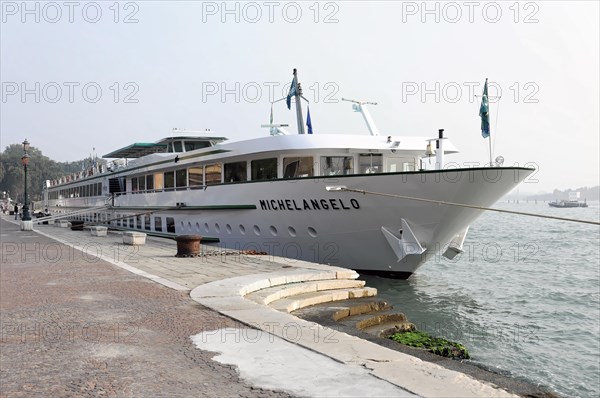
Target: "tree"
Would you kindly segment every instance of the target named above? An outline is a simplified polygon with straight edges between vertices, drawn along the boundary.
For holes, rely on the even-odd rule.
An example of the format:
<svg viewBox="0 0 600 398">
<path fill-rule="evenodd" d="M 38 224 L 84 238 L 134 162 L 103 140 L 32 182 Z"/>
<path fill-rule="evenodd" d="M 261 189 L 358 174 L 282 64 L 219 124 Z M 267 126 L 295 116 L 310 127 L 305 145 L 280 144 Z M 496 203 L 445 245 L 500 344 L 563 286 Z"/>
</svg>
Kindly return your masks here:
<svg viewBox="0 0 600 398">
<path fill-rule="evenodd" d="M 30 201 L 37 201 L 42 199 L 42 189 L 46 180 L 58 179 L 60 177 L 80 171 L 91 166 L 94 160 L 90 157 L 76 162 L 57 162 L 50 159 L 42 154 L 41 150 L 31 146 L 28 151 L 30 158 L 28 168 L 28 193 Z M 0 155 L 0 192 L 5 191 L 9 193 L 11 199 L 23 202 L 23 188 L 24 172 L 21 160 L 23 153 L 23 149 L 21 144 L 10 144 Z M 101 163 L 106 163 L 102 159 Z"/>
</svg>

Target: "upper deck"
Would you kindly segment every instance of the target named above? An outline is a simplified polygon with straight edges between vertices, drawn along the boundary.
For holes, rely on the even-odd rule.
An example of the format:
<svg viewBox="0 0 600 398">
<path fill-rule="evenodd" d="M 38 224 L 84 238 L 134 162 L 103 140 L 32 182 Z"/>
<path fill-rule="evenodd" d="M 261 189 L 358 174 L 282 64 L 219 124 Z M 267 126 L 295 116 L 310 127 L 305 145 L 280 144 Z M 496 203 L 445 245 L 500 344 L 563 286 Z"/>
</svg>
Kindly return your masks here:
<svg viewBox="0 0 600 398">
<path fill-rule="evenodd" d="M 181 136 L 164 138 L 154 143 L 136 143 L 102 156 L 108 158 L 121 157 L 105 165 L 99 165 L 78 173 L 50 182 L 49 187 L 70 185 L 79 180 L 96 180 L 100 175 L 107 178 L 128 177 L 142 177 L 146 179 L 155 174 L 160 186 L 170 185 L 171 174 L 185 169 L 185 176 L 179 176 L 179 184 L 190 185 L 190 175 L 195 174 L 193 183 L 201 185 L 268 179 L 339 175 L 413 171 L 423 169 L 422 158 L 426 156 L 427 137 L 401 137 L 330 134 L 326 135 L 278 135 L 239 141 L 227 141 L 226 137 L 206 136 Z M 447 139 L 444 148 L 444 154 L 457 153 L 456 149 Z M 174 180 L 173 187 L 178 185 Z"/>
</svg>

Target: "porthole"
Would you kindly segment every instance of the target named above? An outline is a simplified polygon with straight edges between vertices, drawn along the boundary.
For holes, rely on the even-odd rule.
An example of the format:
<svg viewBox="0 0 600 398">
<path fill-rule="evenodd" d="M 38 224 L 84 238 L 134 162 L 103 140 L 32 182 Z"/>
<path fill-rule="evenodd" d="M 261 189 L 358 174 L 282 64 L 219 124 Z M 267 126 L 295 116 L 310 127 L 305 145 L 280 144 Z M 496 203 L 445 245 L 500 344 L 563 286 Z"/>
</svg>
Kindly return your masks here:
<svg viewBox="0 0 600 398">
<path fill-rule="evenodd" d="M 191 222 L 188 222 L 188 230 L 191 234 L 192 230 L 192 226 Z"/>
<path fill-rule="evenodd" d="M 231 234 L 232 232 L 232 228 L 230 224 L 226 224 L 226 229 L 228 234 Z"/>
<path fill-rule="evenodd" d="M 240 224 L 239 226 L 239 230 L 242 235 L 245 235 L 246 231 L 245 232 L 245 228 L 244 226 Z"/>
<path fill-rule="evenodd" d="M 209 227 L 208 223 L 205 223 L 204 226 L 205 232 L 209 232 Z"/>
<path fill-rule="evenodd" d="M 217 233 L 220 233 L 220 226 L 217 222 L 215 225 L 215 229 Z"/>
<path fill-rule="evenodd" d="M 308 233 L 311 237 L 315 238 L 317 237 L 317 233 L 315 229 L 312 227 L 308 227 Z"/>
<path fill-rule="evenodd" d="M 277 236 L 278 231 L 277 231 L 276 227 L 271 225 L 269 229 L 271 234 L 274 236 Z"/>
<path fill-rule="evenodd" d="M 255 234 L 258 236 L 259 236 L 261 232 L 259 227 L 256 225 L 254 225 L 253 229 Z"/>
<path fill-rule="evenodd" d="M 199 233 L 200 233 L 200 226 L 198 222 L 197 221 L 195 225 L 196 227 L 196 232 Z"/>
<path fill-rule="evenodd" d="M 291 237 L 296 237 L 296 231 L 294 227 L 290 226 L 288 228 L 288 232 Z"/>
</svg>

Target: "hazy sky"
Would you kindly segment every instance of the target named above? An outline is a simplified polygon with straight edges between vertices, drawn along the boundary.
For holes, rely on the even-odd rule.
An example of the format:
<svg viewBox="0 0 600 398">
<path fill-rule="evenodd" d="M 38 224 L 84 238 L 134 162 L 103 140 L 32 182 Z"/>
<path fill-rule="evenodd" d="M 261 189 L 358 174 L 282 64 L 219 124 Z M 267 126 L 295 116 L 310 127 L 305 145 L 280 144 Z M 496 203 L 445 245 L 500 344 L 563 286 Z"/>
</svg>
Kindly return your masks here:
<svg viewBox="0 0 600 398">
<path fill-rule="evenodd" d="M 491 80 L 490 96 L 501 95 L 500 101 L 491 104 L 491 124 L 495 156 L 503 155 L 506 165 L 527 164 L 540 169 L 529 184 L 521 186 L 522 193 L 599 184 L 599 1 L 475 2 L 368 2 L 364 1 L 304 2 L 169 2 L 153 1 L 115 2 L 39 2 L 3 1 L 1 33 L 1 146 L 22 142 L 24 137 L 54 160 L 73 161 L 89 155 L 95 147 L 99 156 L 134 142 L 153 142 L 171 134 L 172 127 L 205 130 L 237 140 L 268 135 L 268 130 L 259 127 L 269 120 L 270 100 L 282 97 L 296 67 L 307 99 L 315 133 L 369 134 L 361 118 L 342 97 L 379 102 L 370 110 L 382 134 L 434 137 L 441 127 L 462 153 L 445 158 L 459 164 L 486 163 L 489 143 L 480 136 L 479 99 L 486 76 Z M 295 114 L 281 102 L 274 106 L 275 121 L 295 126 Z"/>
</svg>

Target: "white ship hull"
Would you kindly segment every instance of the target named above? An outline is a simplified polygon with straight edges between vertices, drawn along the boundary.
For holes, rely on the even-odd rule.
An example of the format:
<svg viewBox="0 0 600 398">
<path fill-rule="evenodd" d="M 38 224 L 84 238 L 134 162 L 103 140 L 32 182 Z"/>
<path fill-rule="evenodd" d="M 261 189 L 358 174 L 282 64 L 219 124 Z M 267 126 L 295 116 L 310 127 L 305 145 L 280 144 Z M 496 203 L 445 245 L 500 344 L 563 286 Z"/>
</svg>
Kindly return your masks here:
<svg viewBox="0 0 600 398">
<path fill-rule="evenodd" d="M 328 191 L 326 187 L 339 186 L 368 191 L 479 206 L 490 206 L 532 173 L 533 169 L 505 168 L 453 169 L 449 170 L 307 178 L 222 184 L 199 189 L 188 189 L 115 196 L 113 207 L 99 218 L 135 217 L 139 213 L 152 212 L 152 216 L 170 217 L 174 220 L 175 230 L 171 235 L 196 234 L 218 241 L 217 245 L 233 249 L 254 250 L 278 256 L 340 266 L 364 272 L 372 272 L 405 278 L 415 272 L 423 263 L 442 251 L 456 234 L 464 230 L 481 214 L 482 210 L 403 199 L 340 191 Z M 384 234 L 382 227 L 401 240 L 402 219 L 406 222 L 425 252 L 418 254 L 408 254 L 401 259 Z M 62 211 L 101 204 L 104 199 L 80 198 L 61 201 Z M 155 228 L 152 222 L 148 233 Z"/>
</svg>

